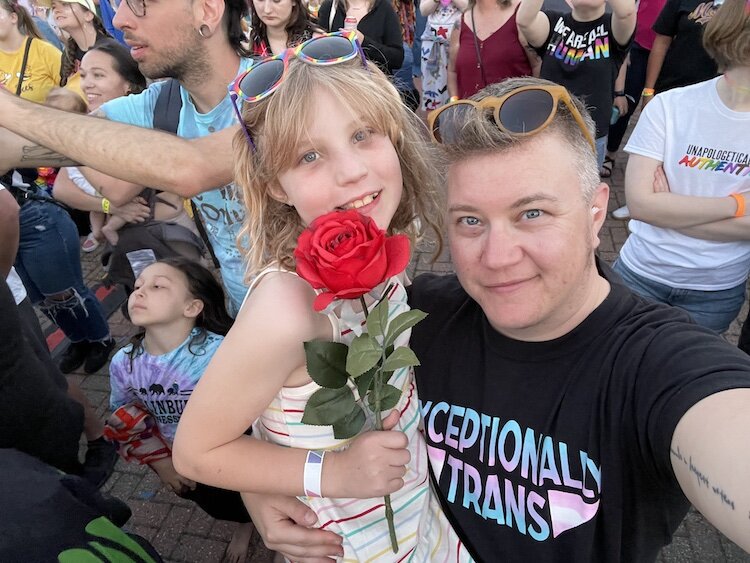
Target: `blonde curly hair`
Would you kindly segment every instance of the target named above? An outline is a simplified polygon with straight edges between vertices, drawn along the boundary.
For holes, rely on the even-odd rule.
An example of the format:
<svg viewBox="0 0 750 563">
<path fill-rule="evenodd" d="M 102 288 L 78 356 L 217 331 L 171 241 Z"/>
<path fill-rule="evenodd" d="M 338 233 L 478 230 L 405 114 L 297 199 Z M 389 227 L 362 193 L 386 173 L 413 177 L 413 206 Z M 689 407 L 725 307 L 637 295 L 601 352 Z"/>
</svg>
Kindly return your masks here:
<svg viewBox="0 0 750 563">
<path fill-rule="evenodd" d="M 406 233 L 414 244 L 428 229 L 432 229 L 438 252 L 442 246 L 442 193 L 439 176 L 435 172 L 435 150 L 427 140 L 424 124 L 402 102 L 397 91 L 384 74 L 373 64 L 363 67 L 359 59 L 329 66 L 312 65 L 293 59 L 283 82 L 271 96 L 254 104 L 246 104 L 243 110 L 243 122 L 252 137 L 256 150 L 250 146 L 244 132 L 240 130 L 234 140 L 235 158 L 235 178 L 242 190 L 247 212 L 240 238 L 240 247 L 247 256 L 247 279 L 274 261 L 291 270 L 295 268 L 293 253 L 297 239 L 305 226 L 295 209 L 275 199 L 273 194 L 282 191 L 277 178 L 296 162 L 300 144 L 308 139 L 306 126 L 315 107 L 312 100 L 323 91 L 333 95 L 344 111 L 349 111 L 366 125 L 389 137 L 398 155 L 403 179 L 403 191 L 400 203 L 389 227 L 389 233 Z"/>
</svg>

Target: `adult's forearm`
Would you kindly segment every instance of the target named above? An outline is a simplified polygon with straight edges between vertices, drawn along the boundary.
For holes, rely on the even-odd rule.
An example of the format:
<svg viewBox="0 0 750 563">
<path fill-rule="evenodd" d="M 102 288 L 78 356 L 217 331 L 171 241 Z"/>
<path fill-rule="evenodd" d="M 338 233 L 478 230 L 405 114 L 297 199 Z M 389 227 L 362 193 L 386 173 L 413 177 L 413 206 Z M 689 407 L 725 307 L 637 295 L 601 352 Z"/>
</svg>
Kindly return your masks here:
<svg viewBox="0 0 750 563">
<path fill-rule="evenodd" d="M 82 211 L 87 211 L 89 212 L 96 211 L 102 212 L 102 198 L 90 195 L 84 192 L 73 183 L 68 174 L 66 169 L 62 168 L 58 174 L 53 189 L 53 197 L 57 200 L 72 208 Z"/>
<path fill-rule="evenodd" d="M 750 240 L 750 217 L 747 216 L 739 218 L 733 218 L 677 230 L 681 233 L 694 238 L 722 242 L 743 241 Z"/>
<path fill-rule="evenodd" d="M 648 58 L 645 82 L 644 85 L 645 88 L 654 88 L 664 62 L 666 54 L 671 43 L 672 37 L 657 34 Z"/>
<path fill-rule="evenodd" d="M 532 25 L 543 6 L 543 0 L 522 0 L 518 9 L 516 17 L 517 24 L 524 34 L 529 38 L 529 27 Z"/>
<path fill-rule="evenodd" d="M 736 202 L 731 197 L 707 197 L 689 196 L 667 192 L 661 192 L 642 197 L 634 198 L 627 194 L 627 203 L 632 218 L 662 228 L 681 229 L 704 225 L 733 218 L 736 208 Z"/>
<path fill-rule="evenodd" d="M 634 19 L 636 12 L 636 5 L 634 0 L 607 0 L 612 10 L 614 17 L 618 19 L 627 19 L 632 16 Z"/>
<path fill-rule="evenodd" d="M 48 149 L 42 149 L 28 142 L 19 152 L 17 139 L 11 147 L 22 160 L 12 165 L 53 164 L 52 160 L 57 156 L 56 166 L 81 163 L 128 182 L 156 187 L 182 195 L 187 192 L 191 195 L 232 181 L 231 136 L 222 132 L 220 150 L 206 150 L 218 148 L 209 140 L 188 141 L 166 133 L 62 111 L 28 102 L 0 91 L 0 125 Z M 41 154 L 41 163 L 31 157 L 37 153 Z M 69 160 L 62 159 L 59 154 L 65 154 Z"/>
<path fill-rule="evenodd" d="M 0 175 L 14 168 L 34 168 L 42 166 L 49 166 L 53 167 L 68 166 L 76 164 L 71 159 L 45 147 L 40 146 L 32 141 L 18 135 L 7 129 L 0 128 Z M 5 122 L 7 116 L 0 114 L 0 122 Z"/>
<path fill-rule="evenodd" d="M 746 449 L 735 447 L 746 440 L 746 430 L 750 421 L 750 388 L 736 388 L 710 395 L 693 406 L 683 417 L 674 431 L 671 447 L 671 460 L 675 475 L 684 493 L 694 506 L 721 532 L 743 549 L 750 552 L 750 535 L 748 531 L 748 514 L 750 510 L 750 491 L 746 485 L 750 476 L 750 455 Z M 738 362 L 734 362 L 736 373 L 746 373 L 748 367 Z"/>
<path fill-rule="evenodd" d="M 631 154 L 626 168 L 625 181 L 626 200 L 632 218 L 663 228 L 682 229 L 733 218 L 737 210 L 737 203 L 732 197 L 706 197 L 685 195 L 675 192 L 675 186 L 670 186 L 672 191 L 655 190 L 655 182 L 659 182 L 659 167 L 662 163 L 651 158 L 636 154 Z M 662 182 L 667 182 L 666 176 Z"/>
<path fill-rule="evenodd" d="M 143 186 L 129 182 L 124 181 L 102 173 L 89 167 L 81 167 L 81 171 L 88 182 L 103 196 L 107 198 L 115 205 L 123 205 L 129 202 L 143 190 Z"/>
</svg>

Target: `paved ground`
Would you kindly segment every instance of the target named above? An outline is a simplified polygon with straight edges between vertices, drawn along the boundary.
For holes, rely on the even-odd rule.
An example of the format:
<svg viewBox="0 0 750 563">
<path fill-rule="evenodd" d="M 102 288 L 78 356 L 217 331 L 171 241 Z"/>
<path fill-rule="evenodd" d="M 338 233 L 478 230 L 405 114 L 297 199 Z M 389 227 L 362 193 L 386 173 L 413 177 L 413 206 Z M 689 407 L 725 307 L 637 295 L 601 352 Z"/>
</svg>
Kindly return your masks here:
<svg viewBox="0 0 750 563">
<path fill-rule="evenodd" d="M 125 501 L 132 507 L 133 516 L 127 527 L 149 539 L 167 561 L 204 562 L 217 562 L 221 560 L 234 526 L 230 523 L 215 521 L 190 503 L 177 497 L 160 485 L 159 479 L 150 470 L 119 461 L 114 474 L 103 489 Z M 750 562 L 750 556 L 722 536 L 696 512 L 691 512 L 677 533 L 672 544 L 663 550 L 659 562 Z M 90 399 L 103 415 L 107 412 L 109 385 L 106 368 L 99 373 L 87 376 L 81 373 L 72 376 L 78 380 Z M 613 261 L 628 234 L 626 222 L 609 219 L 605 224 L 601 237 L 600 256 L 609 262 Z M 451 272 L 453 267 L 447 251 L 433 264 L 429 250 L 424 249 L 416 253 L 409 272 L 414 275 L 424 272 Z M 615 209 L 624 203 L 623 177 L 625 157 L 620 156 L 611 180 L 612 192 L 609 209 Z M 118 312 L 109 319 L 113 335 L 122 347 L 132 333 L 132 327 Z M 248 555 L 248 562 L 265 563 L 272 561 L 272 554 L 264 547 L 256 533 Z M 98 252 L 83 257 L 85 278 L 93 284 L 102 274 L 97 262 Z M 736 340 L 740 327 L 735 321 L 728 335 L 729 340 Z M 745 319 L 744 310 L 740 318 Z"/>
</svg>

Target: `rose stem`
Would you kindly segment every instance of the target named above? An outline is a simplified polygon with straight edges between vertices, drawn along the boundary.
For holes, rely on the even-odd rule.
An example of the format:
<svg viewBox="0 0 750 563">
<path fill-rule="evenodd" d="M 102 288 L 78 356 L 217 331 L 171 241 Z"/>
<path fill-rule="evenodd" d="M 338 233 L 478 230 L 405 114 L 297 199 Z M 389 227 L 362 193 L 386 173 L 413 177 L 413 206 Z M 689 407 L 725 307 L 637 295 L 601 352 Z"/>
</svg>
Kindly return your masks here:
<svg viewBox="0 0 750 563">
<path fill-rule="evenodd" d="M 382 382 L 381 383 L 382 367 L 376 371 L 373 389 L 374 397 L 374 410 L 376 426 L 377 430 L 383 430 L 381 407 L 381 399 L 380 394 Z M 389 494 L 384 497 L 385 505 L 385 509 L 392 549 L 394 553 L 398 553 L 398 544 L 395 532 L 394 515 Z M 368 319 L 368 311 L 364 295 L 361 295 L 360 300 L 365 318 Z M 384 356 L 385 350 L 382 351 Z M 386 297 L 388 291 L 386 289 Z"/>
</svg>

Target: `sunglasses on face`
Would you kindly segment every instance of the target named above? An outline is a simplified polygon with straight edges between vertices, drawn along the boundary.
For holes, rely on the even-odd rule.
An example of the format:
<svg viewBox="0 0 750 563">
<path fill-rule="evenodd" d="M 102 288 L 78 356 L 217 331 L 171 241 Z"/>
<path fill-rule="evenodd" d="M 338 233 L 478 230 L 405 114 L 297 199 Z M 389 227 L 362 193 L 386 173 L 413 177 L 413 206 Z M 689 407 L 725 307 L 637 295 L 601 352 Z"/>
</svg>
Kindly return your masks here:
<svg viewBox="0 0 750 563">
<path fill-rule="evenodd" d="M 449 144 L 456 142 L 464 126 L 474 117 L 477 110 L 492 109 L 495 124 L 501 130 L 509 134 L 522 137 L 538 133 L 550 124 L 556 114 L 559 102 L 563 102 L 575 120 L 596 155 L 596 145 L 580 113 L 574 105 L 568 92 L 564 87 L 555 85 L 538 85 L 518 88 L 500 97 L 489 97 L 477 102 L 470 100 L 460 100 L 449 103 L 428 115 L 428 124 L 432 138 L 438 143 Z"/>
<path fill-rule="evenodd" d="M 244 124 L 236 101 L 239 99 L 247 103 L 255 103 L 271 95 L 283 81 L 292 58 L 296 58 L 309 64 L 326 66 L 342 63 L 359 57 L 364 67 L 367 67 L 365 55 L 356 39 L 356 31 L 331 33 L 312 38 L 294 47 L 287 49 L 282 53 L 262 60 L 253 64 L 248 70 L 238 75 L 228 88 L 233 105 L 239 121 Z M 247 139 L 254 151 L 255 146 L 249 133 L 243 125 Z"/>
</svg>

